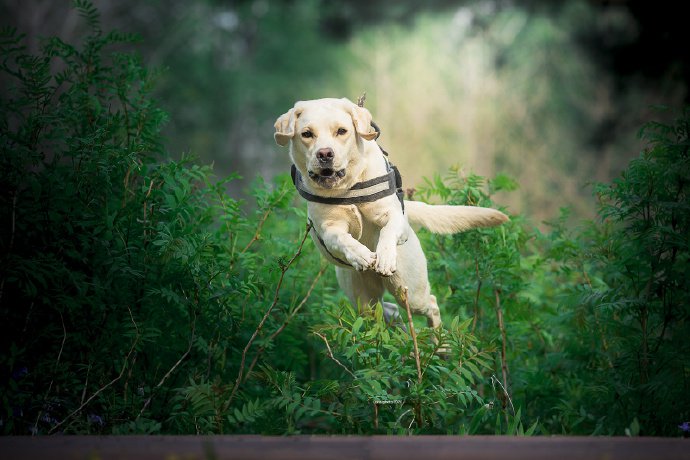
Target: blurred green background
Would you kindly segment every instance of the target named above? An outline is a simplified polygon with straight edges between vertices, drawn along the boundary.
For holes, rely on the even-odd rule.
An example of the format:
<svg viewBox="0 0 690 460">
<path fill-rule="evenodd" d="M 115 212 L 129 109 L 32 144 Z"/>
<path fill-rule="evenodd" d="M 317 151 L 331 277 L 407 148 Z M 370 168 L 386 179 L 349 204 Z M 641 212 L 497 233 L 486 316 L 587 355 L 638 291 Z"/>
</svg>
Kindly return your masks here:
<svg viewBox="0 0 690 460">
<path fill-rule="evenodd" d="M 325 0 L 253 1 L 174 0 L 162 1 L 102 0 L 93 2 L 102 14 L 103 28 L 139 33 L 143 40 L 136 48 L 148 66 L 161 69 L 156 98 L 171 117 L 166 127 L 167 149 L 174 157 L 190 152 L 213 166 L 220 177 L 237 171 L 244 179 L 231 182 L 229 193 L 238 198 L 256 175 L 269 179 L 288 170 L 288 154 L 273 143 L 273 121 L 299 100 L 326 97 L 347 97 L 354 100 L 366 90 L 368 107 L 384 133 L 379 141 L 402 171 L 406 188 L 423 186 L 423 178 L 445 173 L 452 166 L 490 178 L 501 172 L 517 180 L 519 192 L 495 197 L 513 212 L 524 212 L 537 222 L 557 215 L 560 207 L 571 206 L 576 219 L 595 215 L 590 182 L 611 180 L 642 150 L 635 133 L 657 105 L 679 106 L 688 101 L 688 49 L 682 27 L 682 2 L 604 1 L 509 1 L 491 0 L 387 1 L 379 0 L 329 1 Z M 83 32 L 83 23 L 66 0 L 3 0 L 1 21 L 28 32 L 29 45 L 37 50 L 41 37 L 55 34 L 76 43 Z"/>
</svg>

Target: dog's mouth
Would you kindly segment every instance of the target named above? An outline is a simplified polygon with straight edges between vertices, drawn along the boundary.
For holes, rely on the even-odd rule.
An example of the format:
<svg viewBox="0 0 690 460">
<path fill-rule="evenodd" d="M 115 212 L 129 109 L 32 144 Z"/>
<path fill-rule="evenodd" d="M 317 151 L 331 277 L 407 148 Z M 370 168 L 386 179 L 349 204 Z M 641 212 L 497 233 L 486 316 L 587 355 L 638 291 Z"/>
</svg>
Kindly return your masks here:
<svg viewBox="0 0 690 460">
<path fill-rule="evenodd" d="M 312 171 L 308 171 L 309 177 L 315 182 L 321 186 L 325 188 L 332 188 L 336 184 L 346 175 L 346 169 L 337 170 L 330 168 L 321 168 L 318 172 Z"/>
</svg>

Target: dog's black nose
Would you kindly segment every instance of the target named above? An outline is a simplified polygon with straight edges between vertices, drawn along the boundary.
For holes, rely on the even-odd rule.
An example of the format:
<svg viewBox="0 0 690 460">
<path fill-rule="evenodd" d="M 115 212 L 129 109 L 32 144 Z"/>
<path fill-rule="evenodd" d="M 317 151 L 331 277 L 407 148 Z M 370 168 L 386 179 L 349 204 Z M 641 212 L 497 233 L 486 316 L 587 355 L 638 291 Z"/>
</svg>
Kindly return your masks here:
<svg viewBox="0 0 690 460">
<path fill-rule="evenodd" d="M 330 162 L 333 160 L 334 154 L 333 150 L 330 148 L 322 148 L 317 151 L 317 158 L 321 163 L 325 163 Z"/>
</svg>

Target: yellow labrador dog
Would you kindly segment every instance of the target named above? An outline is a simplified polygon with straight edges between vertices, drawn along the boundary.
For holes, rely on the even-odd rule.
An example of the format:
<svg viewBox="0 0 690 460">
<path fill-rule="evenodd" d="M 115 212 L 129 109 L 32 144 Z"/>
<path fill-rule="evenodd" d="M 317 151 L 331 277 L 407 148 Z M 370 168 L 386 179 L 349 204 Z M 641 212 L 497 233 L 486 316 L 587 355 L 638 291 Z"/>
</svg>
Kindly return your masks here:
<svg viewBox="0 0 690 460">
<path fill-rule="evenodd" d="M 499 225 L 509 219 L 506 215 L 494 209 L 470 206 L 431 205 L 415 201 L 403 200 L 399 175 L 376 142 L 377 132 L 373 127 L 370 111 L 346 99 L 328 99 L 297 102 L 291 110 L 277 118 L 274 138 L 280 146 L 289 145 L 289 153 L 293 163 L 293 180 L 298 191 L 308 202 L 308 214 L 312 227 L 311 236 L 323 255 L 336 265 L 338 283 L 355 306 L 373 305 L 382 301 L 386 321 L 393 322 L 399 319 L 398 307 L 382 300 L 386 289 L 403 305 L 402 293 L 407 288 L 407 300 L 413 313 L 426 315 L 429 326 L 436 328 L 442 324 L 436 297 L 430 293 L 425 255 L 413 228 L 424 227 L 435 233 L 450 234 L 474 228 Z"/>
</svg>

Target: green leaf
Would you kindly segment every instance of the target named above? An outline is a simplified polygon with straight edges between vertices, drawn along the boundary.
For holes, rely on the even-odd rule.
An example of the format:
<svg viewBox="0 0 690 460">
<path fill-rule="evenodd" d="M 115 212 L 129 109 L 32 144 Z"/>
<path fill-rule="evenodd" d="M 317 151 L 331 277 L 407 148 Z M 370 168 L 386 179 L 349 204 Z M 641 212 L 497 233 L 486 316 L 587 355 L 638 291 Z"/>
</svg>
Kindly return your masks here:
<svg viewBox="0 0 690 460">
<path fill-rule="evenodd" d="M 364 321 L 363 317 L 358 317 L 355 321 L 352 326 L 352 334 L 354 335 L 358 334 L 364 322 Z"/>
</svg>

